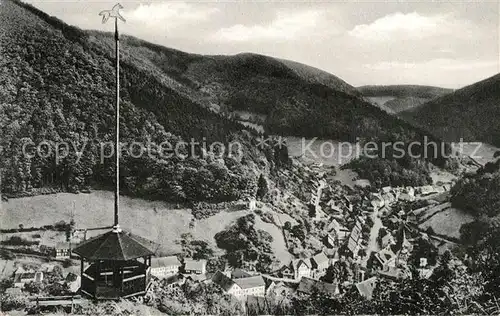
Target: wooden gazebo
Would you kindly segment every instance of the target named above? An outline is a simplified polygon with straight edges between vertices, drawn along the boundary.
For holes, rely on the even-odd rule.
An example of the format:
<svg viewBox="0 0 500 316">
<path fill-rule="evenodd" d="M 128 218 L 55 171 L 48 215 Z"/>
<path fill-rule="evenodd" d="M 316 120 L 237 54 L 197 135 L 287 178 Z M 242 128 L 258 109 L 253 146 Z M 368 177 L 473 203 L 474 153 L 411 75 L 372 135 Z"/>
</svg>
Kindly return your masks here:
<svg viewBox="0 0 500 316">
<path fill-rule="evenodd" d="M 151 261 L 151 257 L 154 253 L 154 243 L 141 237 L 122 230 L 116 225 L 112 230 L 93 238 L 83 242 L 74 249 L 73 253 L 78 254 L 81 258 L 81 292 L 86 295 L 96 299 L 110 299 L 125 298 L 133 296 L 145 294 L 150 284 L 151 275 L 150 271 Z M 84 270 L 85 261 L 91 264 Z"/>
<path fill-rule="evenodd" d="M 116 164 L 114 204 L 114 225 L 110 231 L 83 242 L 77 246 L 72 252 L 80 256 L 81 262 L 81 285 L 80 289 L 83 294 L 96 299 L 112 299 L 125 298 L 145 294 L 150 284 L 150 275 L 151 257 L 154 253 L 155 245 L 154 243 L 139 236 L 132 234 L 121 229 L 118 221 L 119 207 L 119 171 L 120 157 L 118 153 L 119 143 L 119 121 L 120 117 L 119 94 L 119 37 L 117 19 L 125 21 L 118 11 L 123 7 L 117 3 L 112 10 L 107 10 L 100 13 L 105 23 L 109 18 L 114 18 L 115 22 L 116 92 L 116 125 L 115 152 Z M 90 263 L 85 269 L 85 261 Z"/>
</svg>

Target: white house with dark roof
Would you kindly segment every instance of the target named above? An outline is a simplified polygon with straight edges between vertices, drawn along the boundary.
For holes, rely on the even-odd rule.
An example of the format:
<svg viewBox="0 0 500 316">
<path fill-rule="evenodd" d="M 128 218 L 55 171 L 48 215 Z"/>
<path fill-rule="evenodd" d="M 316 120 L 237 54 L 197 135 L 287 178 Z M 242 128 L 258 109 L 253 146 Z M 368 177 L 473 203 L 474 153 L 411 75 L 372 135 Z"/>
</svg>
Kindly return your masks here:
<svg viewBox="0 0 500 316">
<path fill-rule="evenodd" d="M 311 265 L 309 260 L 301 259 L 296 259 L 291 262 L 294 274 L 294 278 L 296 279 L 300 279 L 303 277 L 310 277 L 311 275 Z"/>
<path fill-rule="evenodd" d="M 72 243 L 68 242 L 58 242 L 55 247 L 55 257 L 58 259 L 66 259 L 71 257 L 71 250 L 76 246 Z"/>
<path fill-rule="evenodd" d="M 189 274 L 205 274 L 206 272 L 206 265 L 207 261 L 203 259 L 201 260 L 185 259 L 184 262 L 184 271 Z"/>
<path fill-rule="evenodd" d="M 231 279 L 219 271 L 217 271 L 212 278 L 212 282 L 219 285 L 225 292 L 234 296 L 239 299 L 243 299 L 250 295 L 255 296 L 265 296 L 265 282 L 262 276 L 259 275 L 235 279 Z"/>
<path fill-rule="evenodd" d="M 327 231 L 330 232 L 335 232 L 335 234 L 339 241 L 344 241 L 347 237 L 349 234 L 349 229 L 339 223 L 336 219 L 332 219 L 328 226 L 327 227 Z"/>
<path fill-rule="evenodd" d="M 43 280 L 43 273 L 41 272 L 36 272 L 33 270 L 26 270 L 21 267 L 20 267 L 15 271 L 14 276 L 14 287 L 18 287 L 20 288 L 24 287 L 25 284 L 32 282 L 42 282 Z"/>
<path fill-rule="evenodd" d="M 163 278 L 171 276 L 179 272 L 179 268 L 182 266 L 177 256 L 167 256 L 165 257 L 152 257 L 151 262 L 151 274 L 159 278 Z"/>
<path fill-rule="evenodd" d="M 385 248 L 384 248 L 375 254 L 375 257 L 381 265 L 383 267 L 387 267 L 387 266 L 391 267 L 395 267 L 396 265 L 396 255 L 392 250 L 390 246 Z"/>
</svg>

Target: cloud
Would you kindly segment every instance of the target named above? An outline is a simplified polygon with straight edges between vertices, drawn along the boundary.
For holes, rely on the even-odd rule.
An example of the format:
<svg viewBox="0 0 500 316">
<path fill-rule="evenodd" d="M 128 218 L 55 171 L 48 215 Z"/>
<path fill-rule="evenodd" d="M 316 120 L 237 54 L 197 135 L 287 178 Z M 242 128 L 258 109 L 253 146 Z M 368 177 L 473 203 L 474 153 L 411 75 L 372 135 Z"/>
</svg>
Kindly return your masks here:
<svg viewBox="0 0 500 316">
<path fill-rule="evenodd" d="M 368 81 L 378 80 L 377 84 L 401 84 L 405 83 L 418 84 L 433 85 L 456 88 L 462 86 L 485 79 L 498 73 L 499 69 L 499 61 L 492 59 L 487 60 L 477 59 L 460 59 L 438 58 L 420 62 L 383 61 L 370 64 L 364 64 L 365 72 L 374 78 Z"/>
<path fill-rule="evenodd" d="M 317 28 L 325 23 L 326 19 L 323 13 L 319 11 L 310 10 L 302 12 L 278 12 L 275 19 L 271 22 L 265 25 L 256 25 L 248 26 L 240 24 L 234 25 L 230 27 L 221 29 L 215 33 L 214 38 L 221 41 L 237 41 L 242 42 L 247 41 L 270 40 L 290 40 L 298 37 L 310 35 Z"/>
<path fill-rule="evenodd" d="M 451 14 L 444 14 L 429 16 L 422 15 L 416 12 L 403 14 L 405 13 L 397 12 L 385 16 L 376 20 L 369 24 L 363 24 L 355 26 L 349 33 L 351 36 L 362 39 L 372 41 L 404 40 L 411 39 L 423 39 L 428 37 L 450 35 L 458 35 L 462 36 L 469 35 L 475 31 L 475 27 L 468 21 L 455 19 Z"/>
<path fill-rule="evenodd" d="M 201 21 L 208 21 L 215 13 L 219 12 L 219 9 L 211 7 L 196 5 L 192 3 L 180 2 L 155 2 L 157 3 L 145 4 L 141 4 L 133 10 L 128 11 L 124 11 L 124 16 L 130 24 L 137 24 L 150 30 L 150 32 L 154 32 L 158 30 L 167 31 L 195 24 Z"/>
</svg>

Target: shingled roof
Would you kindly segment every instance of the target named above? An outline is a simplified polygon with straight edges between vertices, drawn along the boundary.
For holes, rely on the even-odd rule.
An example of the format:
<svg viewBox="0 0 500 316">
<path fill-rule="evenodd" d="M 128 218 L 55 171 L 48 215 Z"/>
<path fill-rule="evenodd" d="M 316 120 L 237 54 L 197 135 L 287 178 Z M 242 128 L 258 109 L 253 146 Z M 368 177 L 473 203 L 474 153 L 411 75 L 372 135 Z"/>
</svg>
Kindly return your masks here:
<svg viewBox="0 0 500 316">
<path fill-rule="evenodd" d="M 73 252 L 89 260 L 114 260 L 123 261 L 153 255 L 158 246 L 151 241 L 123 230 L 112 230 L 110 231 L 95 237 L 81 243 L 74 248 Z"/>
</svg>

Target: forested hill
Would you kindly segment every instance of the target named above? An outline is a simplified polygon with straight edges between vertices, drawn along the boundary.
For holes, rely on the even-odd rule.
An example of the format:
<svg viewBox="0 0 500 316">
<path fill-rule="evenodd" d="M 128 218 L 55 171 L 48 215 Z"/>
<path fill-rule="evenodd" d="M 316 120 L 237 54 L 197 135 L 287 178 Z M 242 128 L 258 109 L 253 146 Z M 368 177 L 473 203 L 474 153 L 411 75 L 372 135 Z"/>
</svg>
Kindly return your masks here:
<svg viewBox="0 0 500 316">
<path fill-rule="evenodd" d="M 500 73 L 494 76 L 458 90 L 452 93 L 426 103 L 412 110 L 401 113 L 403 117 L 413 121 L 443 138 L 450 141 L 459 141 L 462 137 L 468 141 L 480 141 L 492 144 L 500 147 Z"/>
<path fill-rule="evenodd" d="M 321 137 L 348 140 L 365 139 L 403 141 L 421 140 L 424 133 L 359 98 L 356 91 L 339 79 L 307 66 L 252 54 L 241 54 L 234 56 L 205 56 L 190 54 L 152 44 L 132 37 L 121 36 L 121 138 L 123 142 L 169 142 L 173 147 L 181 141 L 206 139 L 207 143 L 238 141 L 243 143 L 244 159 L 236 161 L 232 158 L 182 159 L 176 157 L 165 159 L 144 155 L 138 159 L 124 153 L 122 176 L 123 190 L 131 194 L 173 200 L 233 200 L 255 192 L 257 164 L 266 159 L 265 172 L 287 161 L 286 149 L 280 150 L 270 146 L 263 151 L 256 148 L 255 132 L 242 132 L 243 126 L 228 117 L 232 110 L 246 110 L 266 115 L 265 126 L 268 132 L 278 134 Z M 58 186 L 65 190 L 73 190 L 94 185 L 108 185 L 112 183 L 113 163 L 110 159 L 100 162 L 100 143 L 112 140 L 114 120 L 114 55 L 112 35 L 93 31 L 82 31 L 21 2 L 3 0 L 0 12 L 0 108 L 1 138 L 4 173 L 3 191 L 29 191 L 33 187 Z M 49 155 L 30 157 L 22 154 L 23 144 L 39 144 L 43 141 L 53 143 L 64 141 L 80 148 L 86 145 L 81 158 L 71 149 L 68 156 L 56 162 L 53 147 Z"/>
<path fill-rule="evenodd" d="M 27 191 L 41 187 L 55 187 L 65 190 L 76 190 L 95 185 L 110 185 L 113 181 L 113 163 L 111 158 L 101 163 L 100 143 L 112 141 L 114 128 L 114 90 L 113 49 L 106 47 L 107 42 L 98 40 L 90 34 L 69 26 L 25 4 L 2 0 L 0 14 L 0 115 L 3 177 L 3 190 L 8 193 Z M 201 142 L 204 136 L 207 143 L 239 141 L 244 145 L 244 163 L 231 158 L 220 159 L 178 158 L 160 159 L 156 152 L 144 154 L 138 159 L 124 153 L 121 176 L 124 191 L 136 195 L 173 200 L 232 200 L 253 193 L 257 176 L 252 166 L 256 160 L 269 158 L 268 166 L 276 166 L 272 147 L 265 152 L 255 149 L 253 135 L 241 132 L 242 126 L 207 109 L 184 95 L 168 77 L 141 60 L 140 55 L 131 55 L 124 53 L 121 65 L 121 141 L 127 143 L 138 141 L 145 145 L 150 141 L 157 144 L 168 142 L 173 148 L 182 140 L 189 142 L 191 138 Z M 51 147 L 43 146 L 43 155 L 23 155 L 23 144 L 37 145 L 46 140 Z M 70 146 L 69 155 L 57 162 L 54 147 L 56 142 L 67 142 Z M 78 156 L 73 146 L 80 150 L 84 148 L 82 156 Z"/>
</svg>

